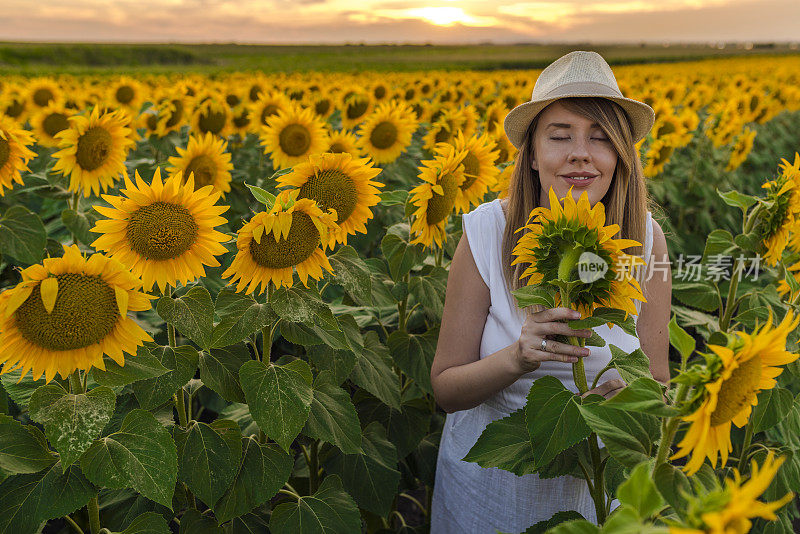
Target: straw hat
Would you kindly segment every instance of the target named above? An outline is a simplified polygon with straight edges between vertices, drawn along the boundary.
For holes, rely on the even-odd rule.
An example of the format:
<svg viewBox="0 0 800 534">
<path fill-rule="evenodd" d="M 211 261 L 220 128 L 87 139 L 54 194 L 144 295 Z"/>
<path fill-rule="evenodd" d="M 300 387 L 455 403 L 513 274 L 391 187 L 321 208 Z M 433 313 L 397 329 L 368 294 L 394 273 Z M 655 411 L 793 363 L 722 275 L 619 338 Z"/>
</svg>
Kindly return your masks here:
<svg viewBox="0 0 800 534">
<path fill-rule="evenodd" d="M 655 116 L 654 110 L 646 103 L 623 97 L 609 65 L 598 53 L 591 51 L 573 51 L 559 58 L 545 68 L 536 80 L 530 101 L 520 104 L 510 111 L 504 121 L 504 127 L 507 137 L 515 147 L 520 148 L 524 140 L 525 132 L 533 118 L 548 105 L 558 99 L 568 97 L 602 97 L 614 101 L 626 111 L 632 123 L 634 142 L 637 142 L 646 136 L 654 124 Z"/>
</svg>

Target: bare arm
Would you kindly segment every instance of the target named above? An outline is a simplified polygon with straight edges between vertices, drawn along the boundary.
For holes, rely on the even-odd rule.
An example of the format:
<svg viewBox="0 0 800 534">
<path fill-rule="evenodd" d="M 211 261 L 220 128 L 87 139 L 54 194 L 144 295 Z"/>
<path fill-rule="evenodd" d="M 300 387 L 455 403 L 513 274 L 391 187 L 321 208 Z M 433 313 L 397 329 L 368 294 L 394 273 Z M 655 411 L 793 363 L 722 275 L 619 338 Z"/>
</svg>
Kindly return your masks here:
<svg viewBox="0 0 800 534">
<path fill-rule="evenodd" d="M 670 319 L 672 286 L 670 266 L 666 240 L 662 228 L 654 221 L 652 258 L 645 258 L 648 262 L 648 272 L 644 280 L 648 291 L 647 302 L 642 304 L 641 314 L 637 321 L 637 332 L 642 350 L 648 357 L 650 361 L 650 370 L 654 378 L 663 384 L 667 384 L 670 379 L 670 375 L 668 363 L 668 323 Z M 666 273 L 662 272 L 651 273 L 653 259 L 663 265 L 666 261 Z"/>
<path fill-rule="evenodd" d="M 515 382 L 522 374 L 516 368 L 513 356 L 518 347 L 516 342 L 482 359 L 479 354 L 480 345 L 490 303 L 490 291 L 483 280 L 475 264 L 466 235 L 462 234 L 451 264 L 448 277 L 443 315 L 436 351 L 431 371 L 431 381 L 436 402 L 448 413 L 475 407 L 500 390 Z"/>
</svg>

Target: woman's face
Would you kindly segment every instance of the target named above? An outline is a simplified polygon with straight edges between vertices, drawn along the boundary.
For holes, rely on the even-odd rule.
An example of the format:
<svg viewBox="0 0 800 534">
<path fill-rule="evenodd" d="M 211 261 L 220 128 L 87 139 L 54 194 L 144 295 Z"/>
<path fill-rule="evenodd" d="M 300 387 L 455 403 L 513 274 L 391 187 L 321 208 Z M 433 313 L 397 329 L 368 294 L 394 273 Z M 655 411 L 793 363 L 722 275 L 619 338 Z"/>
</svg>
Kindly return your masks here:
<svg viewBox="0 0 800 534">
<path fill-rule="evenodd" d="M 534 134 L 534 146 L 532 158 L 532 168 L 538 171 L 542 188 L 539 206 L 549 207 L 549 191 L 551 186 L 559 199 L 565 198 L 571 186 L 573 198 L 577 201 L 585 190 L 588 195 L 589 202 L 592 206 L 603 198 L 610 186 L 616 166 L 618 156 L 613 145 L 599 125 L 590 120 L 567 109 L 559 101 L 555 101 L 541 112 Z M 589 179 L 574 178 L 567 176 L 575 173 L 589 175 Z"/>
</svg>

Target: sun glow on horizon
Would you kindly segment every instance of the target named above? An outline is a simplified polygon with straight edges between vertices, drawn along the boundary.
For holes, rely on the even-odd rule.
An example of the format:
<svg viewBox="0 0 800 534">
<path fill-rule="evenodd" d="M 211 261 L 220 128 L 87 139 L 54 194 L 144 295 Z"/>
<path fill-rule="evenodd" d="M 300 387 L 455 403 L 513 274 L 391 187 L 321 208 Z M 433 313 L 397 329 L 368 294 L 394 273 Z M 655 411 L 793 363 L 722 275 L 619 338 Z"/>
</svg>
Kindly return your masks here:
<svg viewBox="0 0 800 534">
<path fill-rule="evenodd" d="M 440 26 L 449 26 L 456 23 L 471 24 L 475 22 L 475 18 L 465 13 L 462 8 L 454 7 L 425 7 L 423 8 L 409 9 L 405 12 L 408 16 L 417 17 Z"/>
</svg>

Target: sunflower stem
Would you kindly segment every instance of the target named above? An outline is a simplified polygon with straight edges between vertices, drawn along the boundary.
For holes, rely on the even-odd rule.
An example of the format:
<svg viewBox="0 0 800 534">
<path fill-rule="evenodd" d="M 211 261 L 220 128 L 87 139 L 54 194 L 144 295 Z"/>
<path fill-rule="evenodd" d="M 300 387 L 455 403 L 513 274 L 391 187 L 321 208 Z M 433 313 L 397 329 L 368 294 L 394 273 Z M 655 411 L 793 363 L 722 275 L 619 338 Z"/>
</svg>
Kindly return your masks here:
<svg viewBox="0 0 800 534">
<path fill-rule="evenodd" d="M 310 477 L 309 482 L 309 493 L 313 495 L 317 490 L 319 486 L 318 471 L 319 471 L 318 450 L 318 441 L 316 440 L 311 443 L 310 452 L 309 473 Z"/>
<path fill-rule="evenodd" d="M 606 512 L 605 493 L 603 479 L 604 466 L 603 466 L 596 434 L 593 431 L 588 438 L 594 474 L 594 491 L 591 492 L 595 507 L 598 524 L 601 525 L 606 521 Z"/>
<path fill-rule="evenodd" d="M 672 442 L 676 431 L 681 420 L 680 416 L 675 416 L 670 418 L 663 423 L 662 437 L 657 450 L 655 468 L 667 461 L 667 457 L 671 449 Z M 689 386 L 682 382 L 678 387 L 674 404 L 679 405 L 685 399 L 689 391 Z"/>
<path fill-rule="evenodd" d="M 723 315 L 720 319 L 719 325 L 720 329 L 723 333 L 727 333 L 733 313 L 737 305 L 735 298 L 739 280 L 742 269 L 742 262 L 737 262 L 731 277 L 728 294 L 725 305 L 725 311 Z"/>
<path fill-rule="evenodd" d="M 435 263 L 436 267 L 441 267 L 442 262 L 443 258 L 443 247 L 437 247 L 437 249 L 435 255 Z"/>
<path fill-rule="evenodd" d="M 95 495 L 89 502 L 87 505 L 88 515 L 89 515 L 90 529 L 91 534 L 98 534 L 100 530 L 99 507 L 98 495 Z"/>
<path fill-rule="evenodd" d="M 261 329 L 262 335 L 262 344 L 261 357 L 262 361 L 270 361 L 272 340 L 272 331 L 270 326 L 266 326 Z"/>
<path fill-rule="evenodd" d="M 183 397 L 183 388 L 182 388 L 172 396 L 178 413 L 178 417 L 180 426 L 185 428 L 188 423 L 185 404 Z"/>
<path fill-rule="evenodd" d="M 70 376 L 69 380 L 73 395 L 74 394 L 80 394 L 84 392 L 84 390 L 82 387 L 82 380 L 80 374 L 80 370 L 76 368 Z"/>
<path fill-rule="evenodd" d="M 748 421 L 746 428 L 745 434 L 744 441 L 742 448 L 738 465 L 738 470 L 740 474 L 744 475 L 744 470 L 746 466 L 746 462 L 748 457 L 748 450 L 749 450 L 754 432 L 753 425 L 753 418 L 751 417 Z"/>
<path fill-rule="evenodd" d="M 569 282 L 570 273 L 577 263 L 582 252 L 581 247 L 576 247 L 563 254 L 560 260 L 558 270 L 558 279 L 563 282 Z M 579 358 L 578 361 L 572 364 L 573 379 L 581 395 L 589 390 L 586 377 L 583 358 Z M 563 284 L 559 288 L 560 294 L 561 306 L 571 308 L 571 299 Z M 568 336 L 568 341 L 570 345 L 580 346 L 577 336 Z"/>
<path fill-rule="evenodd" d="M 64 515 L 66 516 L 63 516 L 66 522 L 79 534 L 84 534 L 84 532 L 81 528 L 69 515 Z"/>
</svg>

